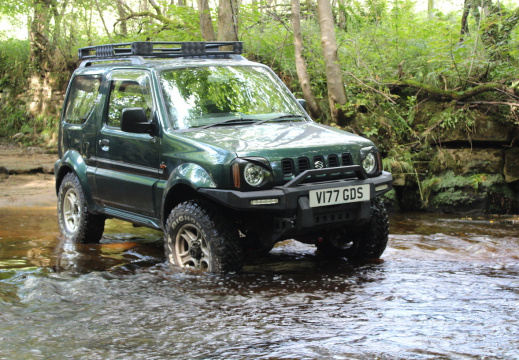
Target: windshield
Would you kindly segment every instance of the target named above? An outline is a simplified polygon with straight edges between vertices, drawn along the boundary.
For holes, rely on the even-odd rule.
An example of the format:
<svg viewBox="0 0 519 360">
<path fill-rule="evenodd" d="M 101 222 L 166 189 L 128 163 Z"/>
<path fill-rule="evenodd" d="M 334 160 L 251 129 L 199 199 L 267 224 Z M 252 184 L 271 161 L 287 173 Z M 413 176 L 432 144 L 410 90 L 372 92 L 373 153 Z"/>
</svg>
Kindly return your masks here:
<svg viewBox="0 0 519 360">
<path fill-rule="evenodd" d="M 300 121 L 307 119 L 289 92 L 271 72 L 261 66 L 211 66 L 205 67 L 184 68 L 164 71 L 161 75 L 161 82 L 167 109 L 172 126 L 177 129 L 214 126 L 226 124 L 252 123 L 256 121 L 279 121 L 296 118 Z"/>
</svg>

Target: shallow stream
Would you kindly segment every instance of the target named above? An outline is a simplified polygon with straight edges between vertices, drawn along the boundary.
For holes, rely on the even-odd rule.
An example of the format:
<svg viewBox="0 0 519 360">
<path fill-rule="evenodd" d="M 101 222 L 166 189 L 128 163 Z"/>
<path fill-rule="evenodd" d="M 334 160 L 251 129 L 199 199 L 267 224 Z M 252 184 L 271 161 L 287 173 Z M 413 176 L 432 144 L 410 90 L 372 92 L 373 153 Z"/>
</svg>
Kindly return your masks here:
<svg viewBox="0 0 519 360">
<path fill-rule="evenodd" d="M 244 271 L 237 275 L 217 276 L 171 268 L 164 263 L 161 233 L 110 220 L 101 245 L 77 245 L 65 242 L 58 236 L 55 209 L 39 208 L 0 208 L 0 359 L 366 359 L 519 359 L 519 224 L 505 218 L 488 217 L 472 219 L 428 214 L 392 215 L 390 242 L 381 263 L 351 264 L 345 260 L 331 261 L 316 254 L 314 246 L 288 241 L 280 244 L 268 256 L 247 261 Z"/>
</svg>

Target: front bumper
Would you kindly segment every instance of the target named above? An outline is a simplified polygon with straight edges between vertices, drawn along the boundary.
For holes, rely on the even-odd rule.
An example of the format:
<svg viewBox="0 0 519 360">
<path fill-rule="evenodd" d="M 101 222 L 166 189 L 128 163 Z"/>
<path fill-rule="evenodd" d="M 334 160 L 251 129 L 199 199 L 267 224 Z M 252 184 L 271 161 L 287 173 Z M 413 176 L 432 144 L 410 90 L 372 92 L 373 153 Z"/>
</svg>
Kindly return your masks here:
<svg viewBox="0 0 519 360">
<path fill-rule="evenodd" d="M 324 190 L 344 186 L 370 184 L 370 200 L 387 192 L 392 188 L 392 175 L 387 172 L 383 172 L 378 176 L 369 179 L 361 170 L 359 166 L 346 166 L 338 168 L 331 168 L 307 171 L 283 186 L 278 186 L 268 190 L 244 192 L 232 190 L 223 190 L 207 188 L 201 188 L 197 190 L 206 197 L 233 209 L 242 211 L 255 212 L 268 212 L 278 219 L 285 219 L 290 223 L 290 227 L 295 227 L 299 229 L 329 226 L 334 223 L 340 223 L 367 220 L 370 218 L 370 201 L 357 202 L 313 208 L 309 206 L 309 191 L 314 190 Z M 338 180 L 304 183 L 305 179 L 311 176 L 325 175 L 338 172 L 349 174 L 348 178 Z M 276 198 L 277 203 L 265 204 L 263 203 Z M 353 178 L 350 174 L 356 174 Z"/>
</svg>

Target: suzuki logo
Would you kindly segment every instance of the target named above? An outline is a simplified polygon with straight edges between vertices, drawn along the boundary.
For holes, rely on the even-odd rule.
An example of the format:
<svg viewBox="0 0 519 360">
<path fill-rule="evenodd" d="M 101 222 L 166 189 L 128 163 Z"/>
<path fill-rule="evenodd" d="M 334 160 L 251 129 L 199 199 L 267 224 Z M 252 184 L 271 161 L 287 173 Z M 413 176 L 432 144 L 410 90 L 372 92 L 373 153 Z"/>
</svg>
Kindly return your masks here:
<svg viewBox="0 0 519 360">
<path fill-rule="evenodd" d="M 316 161 L 315 160 L 314 165 L 316 169 L 320 169 L 324 168 L 324 164 L 323 161 Z"/>
</svg>

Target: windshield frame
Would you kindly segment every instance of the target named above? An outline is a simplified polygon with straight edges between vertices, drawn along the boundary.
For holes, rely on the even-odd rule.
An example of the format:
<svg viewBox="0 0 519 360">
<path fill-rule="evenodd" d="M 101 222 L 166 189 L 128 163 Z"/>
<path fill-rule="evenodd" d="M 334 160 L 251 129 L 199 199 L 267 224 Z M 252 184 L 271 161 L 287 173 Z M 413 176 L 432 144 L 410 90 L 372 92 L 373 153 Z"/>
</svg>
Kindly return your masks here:
<svg viewBox="0 0 519 360">
<path fill-rule="evenodd" d="M 194 131 L 217 126 L 228 126 L 231 122 L 233 126 L 240 126 L 244 125 L 249 126 L 253 125 L 257 122 L 262 124 L 271 121 L 282 121 L 283 115 L 290 117 L 292 116 L 291 122 L 313 122 L 303 107 L 293 94 L 278 76 L 267 66 L 262 64 L 249 62 L 247 63 L 221 63 L 212 62 L 210 63 L 163 68 L 158 71 L 158 84 L 161 98 L 163 99 L 167 127 L 177 131 Z M 236 121 L 232 121 L 226 122 L 217 117 L 212 117 L 215 121 L 195 126 L 183 126 L 171 116 L 169 102 L 171 98 L 167 91 L 163 85 L 164 80 L 164 74 L 175 71 L 184 71 L 187 69 L 199 69 L 201 68 L 256 68 L 258 72 L 264 72 L 264 76 L 270 78 L 273 88 L 282 94 L 283 101 L 288 101 L 294 111 L 289 113 L 279 112 L 274 112 L 267 114 L 244 114 L 237 112 L 229 113 L 228 118 L 230 120 L 243 118 L 244 122 Z M 250 119 L 256 117 L 256 121 Z"/>
</svg>

